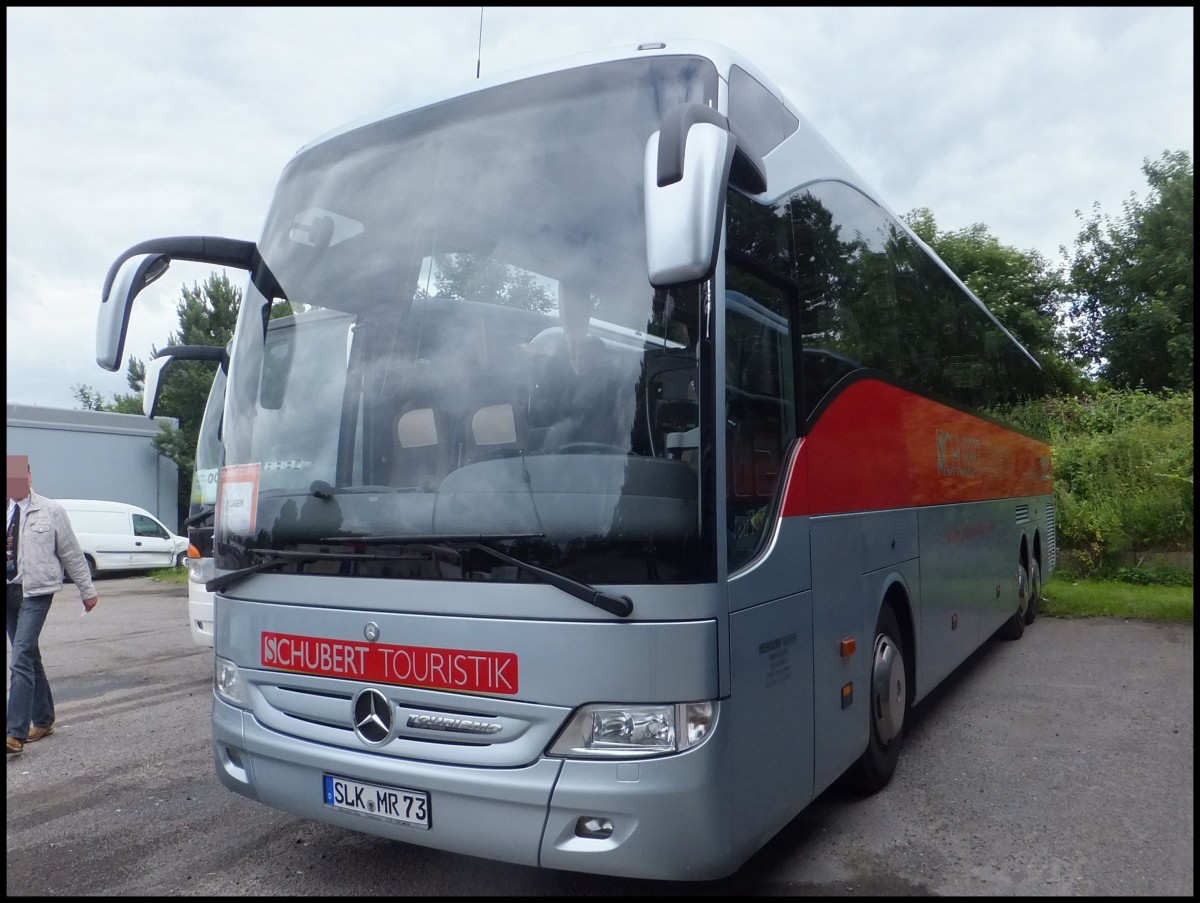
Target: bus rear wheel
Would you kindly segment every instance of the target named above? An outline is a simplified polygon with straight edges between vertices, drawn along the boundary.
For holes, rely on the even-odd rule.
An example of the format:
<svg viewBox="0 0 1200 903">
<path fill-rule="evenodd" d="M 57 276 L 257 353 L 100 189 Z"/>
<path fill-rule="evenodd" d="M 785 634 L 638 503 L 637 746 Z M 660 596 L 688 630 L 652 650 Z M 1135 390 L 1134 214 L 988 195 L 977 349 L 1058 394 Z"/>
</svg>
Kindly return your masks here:
<svg viewBox="0 0 1200 903">
<path fill-rule="evenodd" d="M 886 786 L 892 778 L 898 761 L 910 706 L 902 635 L 897 617 L 889 604 L 880 610 L 874 637 L 868 698 L 870 730 L 867 749 L 851 768 L 848 776 L 851 786 L 863 793 L 874 793 Z"/>
<path fill-rule="evenodd" d="M 1022 636 L 1029 619 L 1028 614 L 1030 603 L 1030 575 L 1024 563 L 1018 565 L 1016 578 L 1018 603 L 1017 608 L 1001 627 L 999 631 L 1000 638 L 1012 641 L 1019 640 Z"/>
<path fill-rule="evenodd" d="M 1036 559 L 1030 562 L 1028 596 L 1025 617 L 1026 625 L 1031 624 L 1036 618 L 1041 601 L 1040 595 L 1041 589 L 1041 580 L 1040 567 Z"/>
</svg>

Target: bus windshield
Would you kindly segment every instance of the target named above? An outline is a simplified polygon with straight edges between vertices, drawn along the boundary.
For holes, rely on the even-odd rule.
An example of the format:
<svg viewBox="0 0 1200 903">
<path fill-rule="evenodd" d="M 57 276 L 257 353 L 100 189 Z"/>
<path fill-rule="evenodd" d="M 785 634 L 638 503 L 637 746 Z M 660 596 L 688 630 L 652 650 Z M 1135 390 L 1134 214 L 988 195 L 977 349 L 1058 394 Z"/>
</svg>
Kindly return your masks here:
<svg viewBox="0 0 1200 903">
<path fill-rule="evenodd" d="M 480 539 L 524 562 L 592 583 L 688 582 L 714 579 L 716 541 L 704 496 L 702 412 L 713 405 L 712 379 L 701 352 L 701 289 L 656 291 L 647 280 L 642 202 L 645 147 L 666 111 L 682 103 L 715 101 L 718 80 L 711 62 L 687 56 L 623 60 L 492 88 L 332 136 L 298 153 L 281 178 L 259 246 L 262 261 L 243 302 L 231 360 L 217 557 L 221 569 L 247 568 L 271 552 L 346 551 L 346 560 L 295 567 L 361 576 L 531 580 L 495 554 L 444 556 L 449 539 Z M 285 298 L 292 315 L 265 328 L 269 304 Z"/>
<path fill-rule="evenodd" d="M 223 456 L 221 437 L 221 423 L 225 397 L 226 373 L 224 367 L 218 367 L 213 378 L 197 438 L 188 519 L 199 518 L 206 512 L 212 512 L 215 507 L 218 476 Z"/>
</svg>

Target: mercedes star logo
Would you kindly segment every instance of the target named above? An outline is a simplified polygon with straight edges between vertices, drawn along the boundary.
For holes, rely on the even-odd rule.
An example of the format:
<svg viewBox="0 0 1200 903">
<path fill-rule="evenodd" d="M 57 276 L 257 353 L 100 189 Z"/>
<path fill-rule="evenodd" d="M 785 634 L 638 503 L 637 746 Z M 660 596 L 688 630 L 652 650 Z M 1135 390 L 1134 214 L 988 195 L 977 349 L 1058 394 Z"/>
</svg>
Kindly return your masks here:
<svg viewBox="0 0 1200 903">
<path fill-rule="evenodd" d="M 394 712 L 391 703 L 384 694 L 373 688 L 367 688 L 358 693 L 353 702 L 353 717 L 355 734 L 365 743 L 375 746 L 383 745 L 392 738 L 394 722 Z"/>
</svg>

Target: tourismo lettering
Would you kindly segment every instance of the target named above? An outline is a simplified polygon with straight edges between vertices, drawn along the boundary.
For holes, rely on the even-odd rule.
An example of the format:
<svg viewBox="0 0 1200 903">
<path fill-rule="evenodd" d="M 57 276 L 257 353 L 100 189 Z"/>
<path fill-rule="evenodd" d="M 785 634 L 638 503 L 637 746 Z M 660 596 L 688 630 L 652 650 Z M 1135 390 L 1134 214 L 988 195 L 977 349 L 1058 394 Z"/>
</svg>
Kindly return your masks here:
<svg viewBox="0 0 1200 903">
<path fill-rule="evenodd" d="M 514 653 L 361 643 L 315 637 L 262 632 L 260 654 L 262 666 L 278 670 L 432 689 L 507 695 L 518 693 L 518 658 Z"/>
</svg>

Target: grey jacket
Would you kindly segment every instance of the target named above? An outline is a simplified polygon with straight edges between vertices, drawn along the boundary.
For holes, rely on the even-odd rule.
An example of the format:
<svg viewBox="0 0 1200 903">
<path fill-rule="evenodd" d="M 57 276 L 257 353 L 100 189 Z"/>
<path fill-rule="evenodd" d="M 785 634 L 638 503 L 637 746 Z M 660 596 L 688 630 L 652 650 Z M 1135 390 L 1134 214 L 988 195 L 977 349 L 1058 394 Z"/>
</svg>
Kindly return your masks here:
<svg viewBox="0 0 1200 903">
<path fill-rule="evenodd" d="M 28 504 L 20 523 L 18 547 L 18 572 L 21 576 L 24 596 L 34 596 L 57 593 L 63 586 L 64 567 L 79 591 L 82 599 L 92 598 L 96 595 L 87 563 L 64 508 L 56 501 L 31 491 Z"/>
</svg>

